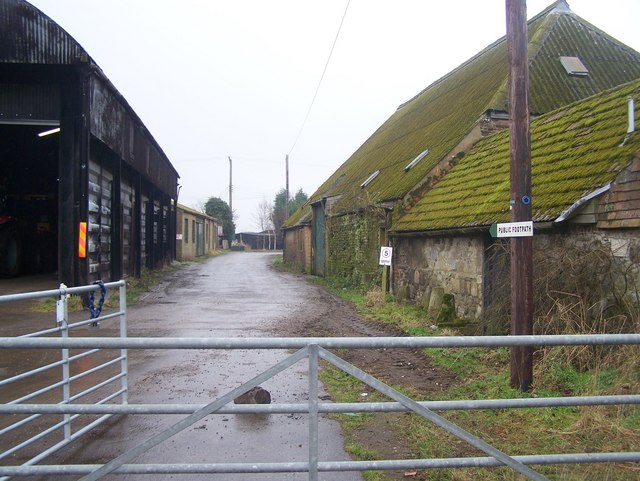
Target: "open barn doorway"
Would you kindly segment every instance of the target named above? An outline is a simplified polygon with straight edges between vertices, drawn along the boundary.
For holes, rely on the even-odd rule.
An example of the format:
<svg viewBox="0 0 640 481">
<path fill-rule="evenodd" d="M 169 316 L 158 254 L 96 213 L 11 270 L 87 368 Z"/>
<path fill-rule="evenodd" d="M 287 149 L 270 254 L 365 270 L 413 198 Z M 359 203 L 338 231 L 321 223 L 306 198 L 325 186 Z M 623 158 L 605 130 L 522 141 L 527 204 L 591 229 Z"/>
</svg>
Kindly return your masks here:
<svg viewBox="0 0 640 481">
<path fill-rule="evenodd" d="M 59 136 L 54 125 L 0 124 L 0 276 L 7 277 L 54 272 L 57 270 L 58 234 L 58 180 Z"/>
</svg>

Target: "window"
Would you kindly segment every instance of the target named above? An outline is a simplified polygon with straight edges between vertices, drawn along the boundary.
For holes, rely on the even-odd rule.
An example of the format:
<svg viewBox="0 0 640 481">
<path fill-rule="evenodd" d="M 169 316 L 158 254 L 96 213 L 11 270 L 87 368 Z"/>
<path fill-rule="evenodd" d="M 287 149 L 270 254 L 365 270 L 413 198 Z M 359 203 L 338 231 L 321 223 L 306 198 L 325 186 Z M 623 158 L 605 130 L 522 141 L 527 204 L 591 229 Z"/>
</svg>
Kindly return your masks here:
<svg viewBox="0 0 640 481">
<path fill-rule="evenodd" d="M 406 172 L 410 170 L 412 168 L 426 156 L 429 152 L 429 151 L 430 150 L 426 149 L 422 152 L 406 166 L 405 165 L 404 171 Z"/>
<path fill-rule="evenodd" d="M 360 186 L 362 188 L 363 188 L 367 186 L 379 175 L 380 172 L 381 171 L 377 170 L 367 178 Z"/>
<path fill-rule="evenodd" d="M 588 76 L 589 72 L 585 65 L 581 61 L 578 57 L 560 57 L 560 61 L 562 65 L 566 71 L 569 75 L 584 76 Z"/>
<path fill-rule="evenodd" d="M 192 220 L 192 243 L 195 243 L 196 241 L 196 221 L 194 220 Z"/>
<path fill-rule="evenodd" d="M 187 243 L 188 243 L 189 235 L 189 221 L 190 220 L 186 219 L 184 221 L 184 242 Z"/>
</svg>

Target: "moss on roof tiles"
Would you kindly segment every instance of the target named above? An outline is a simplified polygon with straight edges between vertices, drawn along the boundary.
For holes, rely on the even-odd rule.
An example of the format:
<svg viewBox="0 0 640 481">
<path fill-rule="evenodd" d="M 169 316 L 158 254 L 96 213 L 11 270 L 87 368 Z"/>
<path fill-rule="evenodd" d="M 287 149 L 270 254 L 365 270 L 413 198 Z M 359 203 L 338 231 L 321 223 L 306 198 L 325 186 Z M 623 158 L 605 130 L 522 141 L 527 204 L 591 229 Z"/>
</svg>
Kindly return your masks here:
<svg viewBox="0 0 640 481">
<path fill-rule="evenodd" d="M 575 202 L 598 188 L 610 183 L 635 155 L 640 155 L 640 132 L 635 132 L 623 143 L 627 129 L 627 97 L 640 98 L 640 79 L 538 118 L 531 123 L 532 191 L 532 212 L 534 221 L 550 221 L 556 219 Z M 392 227 L 394 231 L 426 231 L 489 225 L 493 223 L 509 221 L 509 132 L 503 131 L 479 141 L 468 154 L 458 161 L 451 171 L 421 198 L 412 209 L 397 219 Z"/>
<path fill-rule="evenodd" d="M 414 186 L 450 151 L 464 138 L 484 111 L 493 93 L 503 80 L 505 75 L 503 59 L 506 53 L 504 47 L 488 53 L 484 62 L 477 62 L 451 74 L 446 82 L 439 82 L 398 110 L 317 190 L 311 199 L 316 200 L 323 197 L 336 178 L 345 176 L 332 194 L 345 194 L 335 207 L 339 209 L 358 204 L 399 199 Z M 429 154 L 411 170 L 405 172 L 404 167 L 425 149 L 429 149 Z M 380 175 L 364 189 L 359 189 L 362 182 L 376 170 L 380 170 Z"/>
<path fill-rule="evenodd" d="M 309 224 L 311 220 L 311 206 L 308 200 L 306 203 L 295 211 L 285 222 L 283 226 L 285 228 L 289 228 L 302 225 Z"/>
<path fill-rule="evenodd" d="M 469 134 L 483 114 L 489 110 L 507 110 L 507 65 L 506 40 L 504 36 L 405 103 L 364 142 L 361 147 L 324 182 L 310 198 L 314 202 L 330 195 L 341 197 L 333 206 L 333 213 L 354 210 L 367 204 L 399 200 L 424 179 L 437 163 Z M 533 113 L 546 112 L 615 85 L 640 77 L 640 54 L 616 41 L 569 11 L 563 1 L 559 0 L 528 22 L 530 66 L 530 106 Z M 591 72 L 588 78 L 569 78 L 558 60 L 561 55 L 580 57 Z M 430 153 L 413 168 L 405 172 L 404 167 L 426 148 Z M 377 170 L 381 170 L 379 176 L 365 188 L 360 188 L 361 183 Z M 304 210 L 311 210 L 310 203 Z"/>
<path fill-rule="evenodd" d="M 544 42 L 531 59 L 530 82 L 531 112 L 541 113 L 550 111 L 577 100 L 594 95 L 603 90 L 629 81 L 640 76 L 640 64 L 638 60 L 638 52 L 622 44 L 576 15 L 558 15 L 548 32 Z M 571 57 L 578 57 L 590 72 L 587 76 L 568 75 L 559 61 L 560 56 Z"/>
</svg>

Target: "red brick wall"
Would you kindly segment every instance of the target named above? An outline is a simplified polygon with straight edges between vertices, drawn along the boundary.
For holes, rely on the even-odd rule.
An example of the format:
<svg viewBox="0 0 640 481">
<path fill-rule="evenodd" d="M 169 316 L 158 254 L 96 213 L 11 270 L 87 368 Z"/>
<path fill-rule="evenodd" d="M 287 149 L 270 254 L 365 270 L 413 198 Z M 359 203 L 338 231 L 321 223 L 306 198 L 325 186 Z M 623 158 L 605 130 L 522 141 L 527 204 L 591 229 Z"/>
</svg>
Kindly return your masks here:
<svg viewBox="0 0 640 481">
<path fill-rule="evenodd" d="M 603 196 L 598 208 L 597 221 L 598 228 L 608 229 L 609 228 L 629 228 L 640 227 L 640 156 L 636 156 L 630 165 L 617 176 L 609 192 Z"/>
<path fill-rule="evenodd" d="M 312 267 L 311 244 L 311 226 L 300 226 L 298 227 L 289 229 L 284 232 L 284 261 L 296 265 L 306 272 L 311 272 Z"/>
</svg>

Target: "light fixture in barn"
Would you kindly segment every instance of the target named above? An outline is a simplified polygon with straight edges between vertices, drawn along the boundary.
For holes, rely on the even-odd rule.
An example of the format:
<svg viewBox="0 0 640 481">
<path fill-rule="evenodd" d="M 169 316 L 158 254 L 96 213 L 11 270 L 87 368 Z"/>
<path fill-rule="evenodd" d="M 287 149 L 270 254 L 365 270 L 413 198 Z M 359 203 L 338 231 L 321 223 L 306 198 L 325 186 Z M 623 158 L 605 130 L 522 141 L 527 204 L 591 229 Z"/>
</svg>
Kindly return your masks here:
<svg viewBox="0 0 640 481">
<path fill-rule="evenodd" d="M 39 137 L 43 137 L 54 134 L 59 133 L 61 129 L 59 128 L 61 127 L 57 127 L 52 129 L 40 132 L 36 135 Z"/>
</svg>

